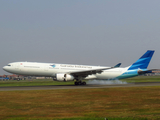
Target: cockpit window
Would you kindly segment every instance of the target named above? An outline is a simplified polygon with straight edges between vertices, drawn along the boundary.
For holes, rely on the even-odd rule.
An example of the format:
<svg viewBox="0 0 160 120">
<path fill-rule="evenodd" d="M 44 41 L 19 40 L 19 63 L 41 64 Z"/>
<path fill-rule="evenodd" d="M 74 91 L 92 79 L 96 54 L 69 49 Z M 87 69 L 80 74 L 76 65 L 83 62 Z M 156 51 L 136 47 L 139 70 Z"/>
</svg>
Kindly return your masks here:
<svg viewBox="0 0 160 120">
<path fill-rule="evenodd" d="M 11 66 L 9 63 L 8 66 Z"/>
</svg>

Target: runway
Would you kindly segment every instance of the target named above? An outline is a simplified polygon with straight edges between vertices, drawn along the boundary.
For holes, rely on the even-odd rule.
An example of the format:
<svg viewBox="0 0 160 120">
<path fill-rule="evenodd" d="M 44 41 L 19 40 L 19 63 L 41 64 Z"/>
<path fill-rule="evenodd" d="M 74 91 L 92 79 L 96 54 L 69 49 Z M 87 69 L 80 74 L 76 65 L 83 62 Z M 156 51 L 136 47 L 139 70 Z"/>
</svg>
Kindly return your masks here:
<svg viewBox="0 0 160 120">
<path fill-rule="evenodd" d="M 136 83 L 120 84 L 104 85 L 99 85 L 93 84 L 95 85 L 91 84 L 93 85 L 82 85 L 78 86 L 72 85 L 50 85 L 46 86 L 48 85 L 44 86 L 14 86 L 4 87 L 0 87 L 0 91 L 15 91 L 30 90 L 46 90 L 61 89 L 84 89 L 99 88 L 108 88 L 123 87 L 133 87 L 148 86 L 160 86 L 160 82 L 145 82 L 141 83 Z"/>
</svg>

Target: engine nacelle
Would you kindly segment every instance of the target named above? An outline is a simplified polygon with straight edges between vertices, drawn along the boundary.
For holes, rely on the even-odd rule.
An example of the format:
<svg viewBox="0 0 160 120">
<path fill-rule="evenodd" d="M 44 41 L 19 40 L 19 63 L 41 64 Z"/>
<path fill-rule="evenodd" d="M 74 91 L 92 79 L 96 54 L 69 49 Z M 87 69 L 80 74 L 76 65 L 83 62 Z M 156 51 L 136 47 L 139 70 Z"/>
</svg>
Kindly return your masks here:
<svg viewBox="0 0 160 120">
<path fill-rule="evenodd" d="M 58 74 L 56 74 L 56 80 L 59 81 L 70 81 L 74 80 L 74 77 L 72 75 L 60 73 Z"/>
</svg>

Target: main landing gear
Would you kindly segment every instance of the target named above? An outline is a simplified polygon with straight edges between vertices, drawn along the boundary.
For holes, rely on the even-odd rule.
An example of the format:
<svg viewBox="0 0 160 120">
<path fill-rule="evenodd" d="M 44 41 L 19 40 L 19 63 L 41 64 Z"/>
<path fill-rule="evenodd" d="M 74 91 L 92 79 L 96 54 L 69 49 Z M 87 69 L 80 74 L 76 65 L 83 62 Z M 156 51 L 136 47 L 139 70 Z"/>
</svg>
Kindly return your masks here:
<svg viewBox="0 0 160 120">
<path fill-rule="evenodd" d="M 78 81 L 77 82 L 76 80 L 75 85 L 86 85 L 86 82 Z"/>
</svg>

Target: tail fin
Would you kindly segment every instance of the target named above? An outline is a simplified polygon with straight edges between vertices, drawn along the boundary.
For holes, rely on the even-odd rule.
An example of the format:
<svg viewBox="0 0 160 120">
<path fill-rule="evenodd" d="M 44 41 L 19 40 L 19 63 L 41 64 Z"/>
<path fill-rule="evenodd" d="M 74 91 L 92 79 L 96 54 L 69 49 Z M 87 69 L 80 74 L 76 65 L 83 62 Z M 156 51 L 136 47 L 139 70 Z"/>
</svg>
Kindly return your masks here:
<svg viewBox="0 0 160 120">
<path fill-rule="evenodd" d="M 139 69 L 147 69 L 147 68 L 154 53 L 154 51 L 152 50 L 148 50 L 145 54 L 134 63 L 130 66 L 128 70 Z"/>
</svg>

